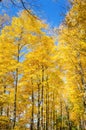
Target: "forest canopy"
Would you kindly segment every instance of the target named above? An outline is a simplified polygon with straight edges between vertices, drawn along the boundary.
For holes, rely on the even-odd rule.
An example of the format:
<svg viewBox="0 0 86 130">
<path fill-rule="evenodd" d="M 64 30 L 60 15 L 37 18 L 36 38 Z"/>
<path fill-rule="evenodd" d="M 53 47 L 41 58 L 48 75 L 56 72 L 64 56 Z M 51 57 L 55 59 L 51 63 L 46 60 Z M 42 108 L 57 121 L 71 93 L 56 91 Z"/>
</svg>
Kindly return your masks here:
<svg viewBox="0 0 86 130">
<path fill-rule="evenodd" d="M 63 22 L 58 27 L 52 28 L 45 22 L 37 16 L 29 9 L 23 5 L 23 9 L 18 16 L 13 16 L 11 20 L 10 15 L 6 14 L 1 14 L 0 17 L 0 130 L 86 130 L 86 0 L 72 0 L 70 9 L 67 13 L 65 17 Z M 0 0 L 0 4 L 4 0 Z M 15 2 L 10 0 L 10 2 L 14 2 L 12 4 Z M 19 1 L 23 3 L 23 0 Z"/>
</svg>

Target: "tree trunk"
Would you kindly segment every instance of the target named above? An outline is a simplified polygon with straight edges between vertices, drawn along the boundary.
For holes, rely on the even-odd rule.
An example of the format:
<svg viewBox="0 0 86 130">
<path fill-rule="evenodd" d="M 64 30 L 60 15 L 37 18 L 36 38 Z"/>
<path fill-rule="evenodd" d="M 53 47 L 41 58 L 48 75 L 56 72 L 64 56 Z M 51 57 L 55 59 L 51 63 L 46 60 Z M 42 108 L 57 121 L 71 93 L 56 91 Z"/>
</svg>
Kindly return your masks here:
<svg viewBox="0 0 86 130">
<path fill-rule="evenodd" d="M 41 126 L 42 130 L 43 130 L 44 124 L 43 126 L 44 120 L 43 115 L 44 109 L 44 105 L 43 107 L 44 103 L 44 67 L 42 65 L 42 85 L 41 98 L 42 105 L 41 110 Z"/>
<path fill-rule="evenodd" d="M 37 119 L 38 117 L 37 126 L 37 130 L 40 130 L 40 113 L 41 115 L 40 110 L 40 84 L 38 84 L 38 112 Z"/>
<path fill-rule="evenodd" d="M 49 88 L 48 77 L 47 75 L 46 81 L 46 85 L 47 83 L 46 88 L 46 130 L 48 130 L 50 128 L 49 125 L 49 118 L 50 114 L 49 103 Z"/>
<path fill-rule="evenodd" d="M 58 122 L 57 115 L 57 111 L 56 113 L 56 130 L 58 130 Z"/>
<path fill-rule="evenodd" d="M 13 129 L 14 129 L 16 124 L 16 120 L 17 108 L 17 94 L 18 80 L 18 68 L 16 68 L 15 77 L 15 86 L 14 99 L 14 114 L 13 112 L 14 116 L 13 125 Z M 17 61 L 19 64 L 19 58 L 20 51 L 19 47 L 20 49 L 20 44 L 18 44 L 18 48 L 17 57 Z"/>
<path fill-rule="evenodd" d="M 61 99 L 60 101 L 60 110 L 61 122 L 60 130 L 64 129 L 63 128 L 63 109 L 62 104 L 63 106 Z"/>
<path fill-rule="evenodd" d="M 18 80 L 18 67 L 16 70 L 16 81 L 15 86 L 14 99 L 14 116 L 13 129 L 15 128 L 16 122 L 16 117 L 17 105 L 17 92 Z"/>
<path fill-rule="evenodd" d="M 46 85 L 46 130 L 48 130 L 48 90 Z"/>
<path fill-rule="evenodd" d="M 33 85 L 33 81 L 32 83 L 32 107 L 31 120 L 31 130 L 34 130 L 34 94 Z"/>
</svg>

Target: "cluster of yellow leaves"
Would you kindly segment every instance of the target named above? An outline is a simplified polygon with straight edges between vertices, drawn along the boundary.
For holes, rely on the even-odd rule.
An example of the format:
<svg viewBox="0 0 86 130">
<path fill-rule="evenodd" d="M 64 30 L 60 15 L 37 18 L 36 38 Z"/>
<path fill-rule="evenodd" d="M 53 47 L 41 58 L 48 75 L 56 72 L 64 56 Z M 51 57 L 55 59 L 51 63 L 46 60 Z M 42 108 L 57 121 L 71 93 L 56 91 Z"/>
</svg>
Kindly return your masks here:
<svg viewBox="0 0 86 130">
<path fill-rule="evenodd" d="M 70 102 L 71 102 L 73 107 L 72 110 L 70 109 L 71 112 L 70 119 L 75 121 L 76 124 L 80 123 L 78 121 L 83 118 L 84 107 L 83 102 L 83 96 L 84 98 L 83 91 L 84 89 L 82 81 L 86 81 L 86 61 L 86 26 L 85 28 L 86 22 L 86 1 L 82 0 L 84 1 L 78 0 L 74 0 L 73 3 L 73 5 L 71 9 L 68 13 L 66 17 L 65 24 L 64 26 L 60 28 L 58 40 L 59 40 L 58 51 L 58 55 L 61 55 L 57 58 L 59 58 L 59 62 L 60 66 L 63 71 L 63 76 L 65 76 L 65 80 L 66 92 L 68 92 Z"/>
</svg>

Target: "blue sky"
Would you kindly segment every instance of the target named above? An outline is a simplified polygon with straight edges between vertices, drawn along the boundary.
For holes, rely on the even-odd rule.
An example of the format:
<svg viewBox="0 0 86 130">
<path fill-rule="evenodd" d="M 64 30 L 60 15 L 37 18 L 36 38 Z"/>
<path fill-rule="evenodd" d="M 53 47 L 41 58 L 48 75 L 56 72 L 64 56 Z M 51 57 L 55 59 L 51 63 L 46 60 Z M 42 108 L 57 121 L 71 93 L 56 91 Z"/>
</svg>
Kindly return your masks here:
<svg viewBox="0 0 86 130">
<path fill-rule="evenodd" d="M 36 5 L 32 7 L 33 10 L 35 14 L 39 16 L 40 18 L 44 20 L 49 24 L 50 24 L 51 27 L 57 27 L 61 24 L 65 17 L 65 13 L 66 14 L 68 10 L 67 8 L 69 5 L 67 0 L 33 0 L 36 2 L 34 3 L 33 4 Z M 10 17 L 17 16 L 19 11 L 21 10 L 21 9 L 14 6 L 10 4 L 10 6 L 6 5 L 5 7 L 5 4 L 1 3 L 0 4 L 0 9 L 1 11 L 2 9 L 1 14 L 3 13 L 7 13 Z M 28 0 L 30 1 L 32 0 Z M 32 6 L 32 2 L 31 4 Z"/>
<path fill-rule="evenodd" d="M 41 2 L 40 7 L 38 10 L 39 11 L 36 11 L 43 20 L 44 18 L 46 22 L 47 21 L 51 26 L 59 26 L 59 25 L 63 20 L 65 16 L 66 12 L 67 14 L 68 8 L 67 10 L 68 5 L 68 1 L 66 0 L 40 0 L 40 4 Z"/>
</svg>

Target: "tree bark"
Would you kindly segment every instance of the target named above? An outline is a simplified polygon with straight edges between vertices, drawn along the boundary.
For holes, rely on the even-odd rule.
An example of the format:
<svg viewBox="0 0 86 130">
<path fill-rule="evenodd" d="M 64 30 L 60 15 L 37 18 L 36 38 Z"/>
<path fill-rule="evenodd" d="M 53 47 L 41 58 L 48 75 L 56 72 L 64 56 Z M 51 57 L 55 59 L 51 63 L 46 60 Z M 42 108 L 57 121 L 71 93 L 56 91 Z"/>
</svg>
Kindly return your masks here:
<svg viewBox="0 0 86 130">
<path fill-rule="evenodd" d="M 37 119 L 38 117 L 37 126 L 37 130 L 40 130 L 40 113 L 41 115 L 40 108 L 40 84 L 38 84 L 38 112 Z"/>
<path fill-rule="evenodd" d="M 31 130 L 34 130 L 34 91 L 33 84 L 33 80 L 32 82 L 32 107 L 31 120 Z"/>
<path fill-rule="evenodd" d="M 44 110 L 44 105 L 43 107 L 44 103 L 44 67 L 42 65 L 42 84 L 41 97 L 42 106 L 41 109 L 41 126 L 42 130 L 43 130 L 44 124 L 44 117 L 43 119 L 44 114 L 43 116 Z"/>
<path fill-rule="evenodd" d="M 18 80 L 18 68 L 16 68 L 15 77 L 15 86 L 14 99 L 14 115 L 13 126 L 13 130 L 15 127 L 16 123 L 17 109 L 17 94 Z M 20 49 L 20 44 L 18 44 L 18 48 L 17 57 L 17 61 L 19 64 L 19 58 L 20 51 L 19 47 Z"/>
</svg>

